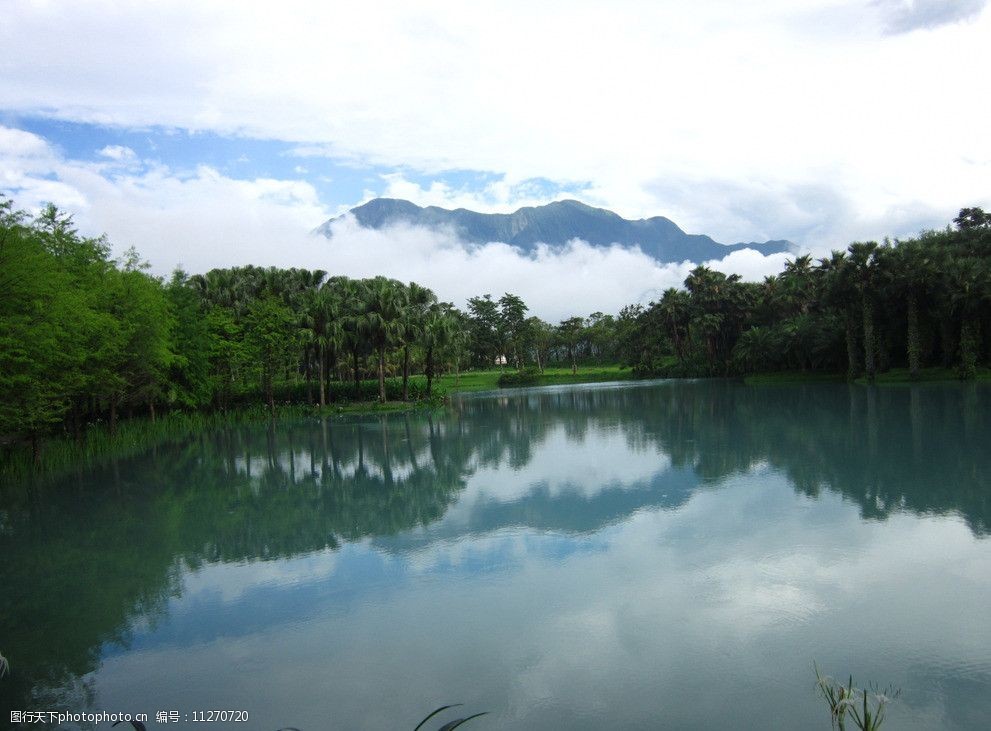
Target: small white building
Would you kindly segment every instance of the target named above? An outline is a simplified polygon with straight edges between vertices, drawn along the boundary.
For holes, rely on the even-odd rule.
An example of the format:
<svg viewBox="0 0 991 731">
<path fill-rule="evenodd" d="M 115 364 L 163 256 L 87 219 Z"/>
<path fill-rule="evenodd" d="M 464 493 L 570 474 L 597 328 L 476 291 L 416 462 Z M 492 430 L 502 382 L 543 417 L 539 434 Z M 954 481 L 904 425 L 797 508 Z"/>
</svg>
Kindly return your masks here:
<svg viewBox="0 0 991 731">
<path fill-rule="evenodd" d="M 506 355 L 498 355 L 495 359 L 495 365 L 501 366 L 505 366 L 508 362 Z"/>
</svg>

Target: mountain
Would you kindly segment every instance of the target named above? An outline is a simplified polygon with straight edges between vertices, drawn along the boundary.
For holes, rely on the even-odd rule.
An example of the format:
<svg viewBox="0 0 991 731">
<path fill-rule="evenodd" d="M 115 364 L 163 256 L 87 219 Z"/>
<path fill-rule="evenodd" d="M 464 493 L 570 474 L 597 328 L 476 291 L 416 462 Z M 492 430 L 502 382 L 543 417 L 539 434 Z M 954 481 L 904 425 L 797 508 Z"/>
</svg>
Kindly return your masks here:
<svg viewBox="0 0 991 731">
<path fill-rule="evenodd" d="M 464 209 L 450 210 L 432 206 L 423 208 L 405 200 L 378 198 L 350 210 L 350 214 L 364 227 L 378 229 L 401 223 L 427 227 L 451 227 L 464 240 L 472 243 L 505 242 L 527 251 L 534 249 L 538 242 L 559 246 L 577 237 L 596 246 L 607 246 L 611 244 L 639 245 L 644 252 L 661 262 L 702 261 L 721 258 L 735 250 L 750 248 L 764 254 L 793 251 L 793 244 L 784 240 L 750 243 L 722 244 L 705 235 L 687 234 L 669 219 L 660 216 L 631 221 L 605 209 L 595 208 L 573 200 L 556 201 L 542 206 L 521 208 L 512 214 L 486 214 Z M 333 217 L 314 231 L 328 237 L 332 236 Z"/>
</svg>

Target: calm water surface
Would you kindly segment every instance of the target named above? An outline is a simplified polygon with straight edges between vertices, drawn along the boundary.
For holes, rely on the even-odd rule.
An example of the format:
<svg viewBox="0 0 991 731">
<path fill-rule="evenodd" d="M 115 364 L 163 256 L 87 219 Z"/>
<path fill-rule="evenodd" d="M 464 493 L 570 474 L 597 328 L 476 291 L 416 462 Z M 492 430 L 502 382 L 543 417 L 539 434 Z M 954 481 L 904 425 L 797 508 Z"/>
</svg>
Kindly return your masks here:
<svg viewBox="0 0 991 731">
<path fill-rule="evenodd" d="M 463 397 L 445 412 L 285 422 L 221 429 L 43 487 L 6 486 L 0 505 L 0 647 L 14 671 L 0 682 L 0 704 L 17 708 L 144 712 L 246 709 L 248 724 L 168 724 L 167 729 L 411 729 L 429 710 L 448 702 L 491 713 L 466 729 L 830 728 L 825 705 L 814 695 L 813 659 L 828 674 L 901 687 L 885 727 L 893 729 L 979 729 L 991 722 L 991 389 L 974 384 L 879 388 L 839 385 L 752 387 L 722 382 L 661 382 L 635 385 L 552 388 Z"/>
</svg>

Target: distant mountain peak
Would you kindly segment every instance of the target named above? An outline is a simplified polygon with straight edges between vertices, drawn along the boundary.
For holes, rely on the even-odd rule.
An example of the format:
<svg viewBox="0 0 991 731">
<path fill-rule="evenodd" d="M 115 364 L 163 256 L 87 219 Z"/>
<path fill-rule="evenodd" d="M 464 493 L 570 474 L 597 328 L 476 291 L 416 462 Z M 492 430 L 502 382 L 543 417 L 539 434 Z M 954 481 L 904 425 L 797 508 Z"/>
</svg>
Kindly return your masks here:
<svg viewBox="0 0 991 731">
<path fill-rule="evenodd" d="M 451 210 L 434 206 L 422 207 L 404 199 L 376 198 L 350 210 L 349 214 L 364 228 L 381 229 L 404 223 L 421 227 L 453 229 L 464 241 L 473 243 L 504 242 L 526 251 L 532 250 L 541 243 L 559 247 L 576 238 L 601 248 L 612 245 L 637 246 L 660 262 L 705 261 L 722 258 L 733 251 L 750 248 L 766 255 L 794 251 L 794 245 L 784 240 L 755 243 L 720 244 L 706 235 L 687 234 L 671 220 L 661 216 L 635 220 L 625 219 L 611 211 L 571 199 L 555 201 L 544 205 L 523 207 L 510 214 L 485 214 L 462 208 Z M 329 238 L 333 235 L 332 225 L 337 219 L 332 217 L 314 231 Z"/>
</svg>

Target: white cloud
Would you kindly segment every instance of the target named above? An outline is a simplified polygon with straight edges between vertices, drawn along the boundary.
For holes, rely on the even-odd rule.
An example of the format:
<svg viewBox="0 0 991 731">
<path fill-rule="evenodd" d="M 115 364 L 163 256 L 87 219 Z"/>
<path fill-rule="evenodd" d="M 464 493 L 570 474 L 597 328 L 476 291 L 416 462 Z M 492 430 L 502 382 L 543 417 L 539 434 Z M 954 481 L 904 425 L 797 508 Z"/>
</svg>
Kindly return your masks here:
<svg viewBox="0 0 991 731">
<path fill-rule="evenodd" d="M 986 6 L 988 0 L 874 0 L 874 4 L 880 11 L 886 22 L 886 30 L 891 33 L 903 33 L 918 29 L 932 29 L 951 23 L 966 21 L 979 14 Z"/>
<path fill-rule="evenodd" d="M 455 188 L 442 181 L 432 181 L 426 188 L 400 172 L 381 175 L 385 185 L 381 197 L 405 199 L 422 206 L 436 206 L 448 209 L 464 208 L 485 213 L 497 213 L 515 210 L 521 207 L 542 205 L 554 200 L 562 200 L 577 197 L 574 193 L 562 192 L 549 197 L 533 180 L 514 181 L 504 178 L 489 182 L 480 188 L 474 187 Z M 366 200 L 375 196 L 369 195 Z"/>
<path fill-rule="evenodd" d="M 101 156 L 122 163 L 128 163 L 136 160 L 136 153 L 131 148 L 120 145 L 108 145 L 97 152 Z"/>
<path fill-rule="evenodd" d="M 453 232 L 401 225 L 378 230 L 362 228 L 348 215 L 333 224 L 333 236 L 327 244 L 331 252 L 323 261 L 322 268 L 355 276 L 385 275 L 406 281 L 417 281 L 433 288 L 440 297 L 463 307 L 469 297 L 489 292 L 496 297 L 507 291 L 520 295 L 534 314 L 552 321 L 596 311 L 616 313 L 625 305 L 654 299 L 666 288 L 681 285 L 694 263 L 660 264 L 638 249 L 619 246 L 597 247 L 576 239 L 561 247 L 539 245 L 531 255 L 505 243 L 495 242 L 476 246 L 461 241 Z"/>
<path fill-rule="evenodd" d="M 356 277 L 383 275 L 428 285 L 442 298 L 463 307 L 470 296 L 513 292 L 524 298 L 533 313 L 551 321 L 598 311 L 616 314 L 624 305 L 654 299 L 666 288 L 681 285 L 694 263 L 660 264 L 636 247 L 598 247 L 576 239 L 561 247 L 541 245 L 529 254 L 500 241 L 477 246 L 463 241 L 450 231 L 400 225 L 380 230 L 364 229 L 349 215 L 334 223 L 331 240 L 308 234 L 315 224 L 329 216 L 312 185 L 303 181 L 262 178 L 251 180 L 234 180 L 205 165 L 190 171 L 175 171 L 159 164 L 140 169 L 115 167 L 113 176 L 106 176 L 105 164 L 63 160 L 37 135 L 0 127 L 0 163 L 5 188 L 12 189 L 18 206 L 36 209 L 51 200 L 75 215 L 76 225 L 88 236 L 106 232 L 118 253 L 133 244 L 160 275 L 179 265 L 194 273 L 217 267 L 247 264 L 308 267 Z M 756 280 L 781 269 L 786 255 L 765 257 L 749 249 L 707 263 L 714 268 Z"/>
<path fill-rule="evenodd" d="M 744 281 L 760 281 L 766 276 L 778 274 L 783 270 L 786 261 L 794 258 L 794 254 L 779 253 L 766 256 L 750 248 L 732 252 L 722 259 L 708 261 L 704 263 L 707 267 L 726 274 L 739 274 Z"/>
<path fill-rule="evenodd" d="M 81 207 L 86 205 L 84 196 L 77 190 L 59 180 L 51 180 L 51 174 L 59 163 L 58 157 L 43 138 L 21 130 L 0 126 L 0 190 L 16 200 L 22 207 L 27 206 L 37 209 L 45 202 L 56 201 L 67 207 Z"/>
<path fill-rule="evenodd" d="M 469 495 L 472 503 L 499 502 L 510 503 L 524 498 L 536 490 L 545 490 L 553 498 L 569 493 L 589 500 L 607 489 L 642 489 L 657 475 L 670 469 L 671 458 L 659 449 L 631 450 L 624 433 L 604 427 L 589 429 L 583 436 L 579 449 L 574 448 L 574 435 L 569 435 L 566 426 L 560 425 L 550 430 L 534 448 L 532 456 L 524 465 L 510 464 L 508 460 L 476 469 L 466 480 L 469 490 L 457 506 L 456 512 L 470 510 Z M 450 511 L 446 515 L 447 520 L 458 519 Z M 623 454 L 623 460 L 615 460 L 615 454 Z"/>
<path fill-rule="evenodd" d="M 643 510 L 591 536 L 574 539 L 577 551 L 560 553 L 553 533 L 519 529 L 431 542 L 412 554 L 383 554 L 366 545 L 346 547 L 336 561 L 353 567 L 347 575 L 334 575 L 329 553 L 314 554 L 303 579 L 323 589 L 300 594 L 275 583 L 257 623 L 209 623 L 209 619 L 258 615 L 258 607 L 235 587 L 221 602 L 197 605 L 196 594 L 175 601 L 172 615 L 203 619 L 212 632 L 152 636 L 138 651 L 106 657 L 92 680 L 100 698 L 127 697 L 138 707 L 224 700 L 234 708 L 257 697 L 276 699 L 250 712 L 260 727 L 291 723 L 319 729 L 330 711 L 342 727 L 392 728 L 403 725 L 427 699 L 454 697 L 471 709 L 488 710 L 499 728 L 649 728 L 662 717 L 671 729 L 698 725 L 701 712 L 708 726 L 727 727 L 740 718 L 740 707 L 763 712 L 771 728 L 812 728 L 823 719 L 822 707 L 809 681 L 813 657 L 826 672 L 872 677 L 882 651 L 880 681 L 915 690 L 912 704 L 891 704 L 891 722 L 901 727 L 945 727 L 945 695 L 926 691 L 948 675 L 955 678 L 986 661 L 986 606 L 990 596 L 985 547 L 957 517 L 896 514 L 881 524 L 860 519 L 856 507 L 831 494 L 821 497 L 812 511 L 779 474 L 736 475 L 715 490 L 700 490 L 675 511 Z M 135 680 L 147 666 L 162 670 L 155 688 Z M 770 684 L 786 702 L 767 704 L 761 690 Z M 327 667 L 348 669 L 327 682 Z M 950 612 L 955 622 L 933 622 Z M 382 561 L 387 571 L 366 569 Z"/>
<path fill-rule="evenodd" d="M 514 182 L 535 178 L 589 183 L 586 199 L 631 217 L 665 214 L 690 228 L 726 241 L 787 237 L 815 247 L 874 234 L 874 225 L 896 235 L 920 219 L 916 201 L 927 202 L 926 224 L 942 225 L 963 205 L 991 205 L 987 190 L 991 97 L 974 92 L 978 70 L 991 66 L 991 17 L 976 0 L 954 4 L 926 1 L 811 0 L 798 6 L 789 0 L 744 4 L 724 0 L 686 5 L 675 0 L 554 5 L 513 2 L 482 8 L 474 4 L 374 4 L 248 3 L 239 14 L 209 2 L 138 3 L 60 7 L 18 0 L 5 4 L 0 40 L 5 53 L 0 109 L 131 127 L 159 125 L 291 141 L 310 154 L 330 154 L 348 161 L 428 172 L 450 169 L 493 171 Z M 799 187 L 813 196 L 793 229 L 788 193 Z M 851 223 L 816 215 L 818 197 L 838 202 Z M 655 182 L 691 187 L 695 193 L 673 207 Z M 728 202 L 706 183 L 726 180 L 736 183 Z M 756 200 L 745 195 L 750 188 L 767 192 Z M 929 31 L 885 35 L 919 26 Z"/>
<path fill-rule="evenodd" d="M 313 223 L 328 216 L 312 186 L 304 181 L 267 179 L 235 180 L 205 165 L 189 171 L 175 171 L 158 164 L 142 169 L 114 167 L 112 178 L 106 176 L 106 163 L 65 160 L 39 136 L 0 126 L 0 188 L 8 190 L 19 207 L 36 210 L 50 200 L 74 215 L 76 226 L 87 236 L 107 233 L 117 253 L 134 244 L 160 275 L 180 264 L 194 272 L 232 264 L 287 265 L 312 263 L 318 250 L 326 249 L 306 234 Z M 127 153 L 112 151 L 124 160 Z"/>
</svg>

